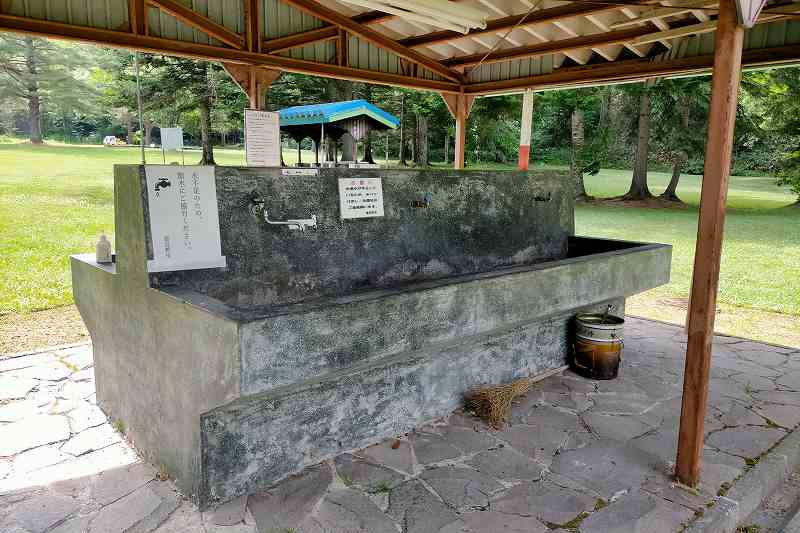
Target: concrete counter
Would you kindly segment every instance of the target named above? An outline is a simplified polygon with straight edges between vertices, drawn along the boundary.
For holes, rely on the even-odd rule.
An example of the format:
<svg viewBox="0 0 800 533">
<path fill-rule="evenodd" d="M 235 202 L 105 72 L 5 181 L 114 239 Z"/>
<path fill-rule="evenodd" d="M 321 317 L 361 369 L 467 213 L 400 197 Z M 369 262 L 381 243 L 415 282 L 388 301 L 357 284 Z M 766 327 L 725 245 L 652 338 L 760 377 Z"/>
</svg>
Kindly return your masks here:
<svg viewBox="0 0 800 533">
<path fill-rule="evenodd" d="M 573 237 L 573 202 L 566 175 L 512 172 L 390 171 L 382 175 L 387 213 L 380 219 L 347 221 L 338 219 L 335 184 L 345 171 L 337 170 L 291 182 L 275 169 L 216 169 L 223 254 L 228 257 L 228 268 L 147 274 L 148 222 L 141 167 L 121 166 L 115 172 L 117 275 L 109 275 L 85 257 L 72 257 L 74 295 L 94 341 L 99 405 L 113 418 L 121 420 L 145 455 L 169 471 L 183 489 L 204 506 L 257 489 L 327 457 L 406 431 L 450 412 L 472 386 L 547 372 L 566 364 L 570 319 L 579 310 L 602 309 L 611 302 L 623 313 L 625 297 L 668 282 L 671 246 Z M 268 227 L 251 216 L 244 203 L 254 190 L 268 199 L 281 218 L 315 212 L 321 221 L 316 231 L 303 234 Z M 421 196 L 434 199 L 424 210 L 414 207 Z"/>
</svg>

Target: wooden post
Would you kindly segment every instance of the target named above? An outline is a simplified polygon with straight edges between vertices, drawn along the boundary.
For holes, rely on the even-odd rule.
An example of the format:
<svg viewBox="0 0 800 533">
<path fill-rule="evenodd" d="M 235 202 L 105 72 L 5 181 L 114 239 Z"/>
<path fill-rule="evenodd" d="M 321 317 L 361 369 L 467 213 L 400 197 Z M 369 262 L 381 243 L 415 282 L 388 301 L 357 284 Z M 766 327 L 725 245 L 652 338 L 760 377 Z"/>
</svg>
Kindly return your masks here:
<svg viewBox="0 0 800 533">
<path fill-rule="evenodd" d="M 472 106 L 474 102 L 474 96 L 461 93 L 457 94 L 444 94 L 443 92 L 442 96 L 451 114 L 455 120 L 455 136 L 454 169 L 464 169 L 467 119 L 471 111 Z"/>
<path fill-rule="evenodd" d="M 711 97 L 705 158 L 689 315 L 688 336 L 676 469 L 678 480 L 688 486 L 696 486 L 699 478 L 704 439 L 704 422 L 707 406 L 709 375 L 725 213 L 740 76 L 744 28 L 738 24 L 734 0 L 720 0 L 716 35 Z"/>
<path fill-rule="evenodd" d="M 529 88 L 524 91 L 523 100 L 520 139 L 518 166 L 519 170 L 528 170 L 529 166 L 532 120 L 534 97 L 533 89 Z"/>
</svg>

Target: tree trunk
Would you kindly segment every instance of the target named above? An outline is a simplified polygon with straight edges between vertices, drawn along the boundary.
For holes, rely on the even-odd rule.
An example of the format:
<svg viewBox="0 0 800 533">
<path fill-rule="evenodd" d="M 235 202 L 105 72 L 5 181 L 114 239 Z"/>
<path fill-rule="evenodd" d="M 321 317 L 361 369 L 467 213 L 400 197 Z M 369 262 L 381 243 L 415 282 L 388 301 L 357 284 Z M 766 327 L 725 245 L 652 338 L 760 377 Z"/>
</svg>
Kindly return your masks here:
<svg viewBox="0 0 800 533">
<path fill-rule="evenodd" d="M 611 93 L 610 87 L 606 86 L 601 89 L 602 93 L 598 126 L 601 131 L 607 129 L 610 123 L 610 115 Z"/>
<path fill-rule="evenodd" d="M 684 151 L 681 152 L 675 156 L 673 163 L 673 170 L 671 179 L 666 189 L 660 196 L 663 199 L 682 203 L 676 192 L 680 177 L 682 168 L 688 159 L 688 154 Z M 680 114 L 681 124 L 684 130 L 688 129 L 689 123 L 690 102 L 688 96 L 684 96 L 681 102 L 679 110 Z"/>
<path fill-rule="evenodd" d="M 581 156 L 584 144 L 584 115 L 582 110 L 578 109 L 574 109 L 571 116 L 571 145 L 570 174 L 575 187 L 575 199 L 584 201 L 587 197 L 583 175 Z"/>
<path fill-rule="evenodd" d="M 405 96 L 403 93 L 401 96 L 401 105 L 400 130 L 399 135 L 400 139 L 399 162 L 400 166 L 407 166 L 406 156 L 405 133 L 404 123 L 405 109 Z"/>
<path fill-rule="evenodd" d="M 152 132 L 154 127 L 154 123 L 145 117 L 144 122 L 144 138 L 145 146 L 149 146 L 152 142 Z"/>
<path fill-rule="evenodd" d="M 38 70 L 35 46 L 33 38 L 25 37 L 26 55 L 26 67 L 30 76 L 27 86 L 27 95 L 29 115 L 29 139 L 32 144 L 38 145 L 43 143 L 41 121 L 41 100 L 37 78 Z"/>
<path fill-rule="evenodd" d="M 134 116 L 130 113 L 126 113 L 126 140 L 127 144 L 131 145 L 135 144 L 135 134 L 136 130 L 134 124 Z"/>
<path fill-rule="evenodd" d="M 213 147 L 211 139 L 211 109 L 213 105 L 213 82 L 210 69 L 206 65 L 206 91 L 200 102 L 200 120 L 201 132 L 202 154 L 201 165 L 216 165 L 214 158 Z"/>
<path fill-rule="evenodd" d="M 414 154 L 415 154 L 415 164 L 419 166 L 429 166 L 428 143 L 428 122 L 427 118 L 420 114 L 416 114 L 416 133 L 415 137 L 416 143 Z"/>
<path fill-rule="evenodd" d="M 629 191 L 622 197 L 627 200 L 641 200 L 653 197 L 647 185 L 647 170 L 649 150 L 650 116 L 650 97 L 649 93 L 646 89 L 641 95 L 640 100 L 640 106 L 638 124 L 638 135 L 632 181 Z"/>
<path fill-rule="evenodd" d="M 448 133 L 445 133 L 444 150 L 444 163 L 447 164 L 449 163 L 449 153 L 448 155 L 450 138 Z"/>
<path fill-rule="evenodd" d="M 29 87 L 28 107 L 29 109 L 29 139 L 32 144 L 39 145 L 43 144 L 41 125 L 40 96 L 37 94 L 30 92 L 30 85 Z"/>
</svg>

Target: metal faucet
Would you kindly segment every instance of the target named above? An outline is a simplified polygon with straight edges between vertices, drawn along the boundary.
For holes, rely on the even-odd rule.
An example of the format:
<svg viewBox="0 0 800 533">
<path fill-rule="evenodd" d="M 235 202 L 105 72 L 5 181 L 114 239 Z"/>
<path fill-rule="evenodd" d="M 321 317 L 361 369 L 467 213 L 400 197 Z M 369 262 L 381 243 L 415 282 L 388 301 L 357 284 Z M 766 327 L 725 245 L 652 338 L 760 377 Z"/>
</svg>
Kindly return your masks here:
<svg viewBox="0 0 800 533">
<path fill-rule="evenodd" d="M 316 228 L 317 224 L 317 216 L 312 214 L 310 218 L 306 219 L 289 219 L 285 221 L 276 221 L 268 219 L 268 213 L 266 209 L 263 210 L 263 218 L 266 223 L 272 225 L 284 225 L 289 228 L 287 229 L 304 231 L 308 228 Z"/>
<path fill-rule="evenodd" d="M 309 219 L 290 219 L 283 221 L 270 220 L 268 214 L 263 197 L 254 191 L 250 196 L 250 212 L 258 218 L 262 218 L 268 225 L 278 225 L 285 226 L 291 230 L 297 230 L 304 231 L 309 228 L 316 228 L 317 224 L 317 216 L 312 214 Z"/>
</svg>

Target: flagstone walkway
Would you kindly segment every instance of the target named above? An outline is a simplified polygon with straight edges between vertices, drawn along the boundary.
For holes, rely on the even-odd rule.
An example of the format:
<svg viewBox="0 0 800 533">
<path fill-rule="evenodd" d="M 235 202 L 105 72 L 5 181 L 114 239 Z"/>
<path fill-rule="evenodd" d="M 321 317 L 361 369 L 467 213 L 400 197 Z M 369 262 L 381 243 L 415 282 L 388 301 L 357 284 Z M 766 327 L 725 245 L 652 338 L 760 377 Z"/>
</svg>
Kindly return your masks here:
<svg viewBox="0 0 800 533">
<path fill-rule="evenodd" d="M 411 533 L 535 533 L 549 531 L 664 533 L 678 531 L 800 422 L 800 350 L 722 336 L 715 338 L 702 484 L 697 492 L 677 488 L 671 478 L 678 426 L 685 337 L 680 327 L 628 318 L 624 359 L 620 379 L 592 382 L 568 372 L 542 380 L 526 398 L 513 406 L 508 427 L 495 432 L 468 414 L 455 412 L 449 419 L 305 470 L 275 487 L 229 503 L 202 514 L 151 466 L 141 462 L 133 451 L 96 405 L 90 346 L 0 359 L 0 530 L 4 533 L 130 532 Z"/>
</svg>

